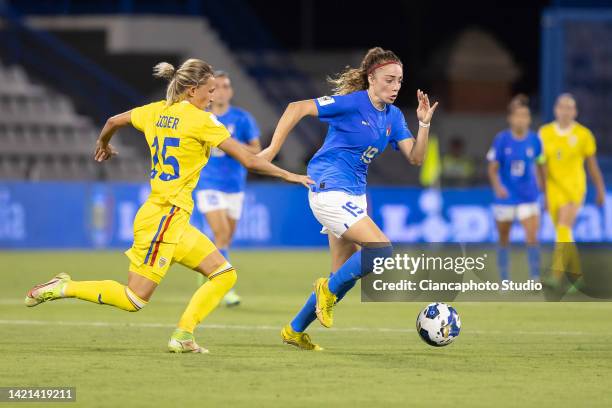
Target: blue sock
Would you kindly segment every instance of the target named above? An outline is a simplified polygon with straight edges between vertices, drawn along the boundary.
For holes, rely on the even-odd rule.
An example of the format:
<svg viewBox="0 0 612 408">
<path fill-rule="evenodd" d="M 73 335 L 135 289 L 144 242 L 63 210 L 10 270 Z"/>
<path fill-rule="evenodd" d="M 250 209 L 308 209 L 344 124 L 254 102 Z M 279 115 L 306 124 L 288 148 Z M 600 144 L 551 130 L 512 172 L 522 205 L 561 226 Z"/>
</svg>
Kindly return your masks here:
<svg viewBox="0 0 612 408">
<path fill-rule="evenodd" d="M 530 245 L 527 247 L 528 265 L 529 263 L 530 278 L 534 279 L 538 279 L 540 275 L 540 253 L 538 245 Z"/>
<path fill-rule="evenodd" d="M 341 295 L 344 296 L 355 284 L 357 280 L 368 274 L 372 271 L 375 259 L 380 258 L 387 258 L 392 256 L 392 246 L 389 244 L 381 244 L 387 246 L 381 246 L 380 245 L 369 247 L 364 246 L 362 250 L 356 252 L 330 277 L 328 285 L 330 291 L 337 296 Z"/>
<path fill-rule="evenodd" d="M 302 308 L 291 322 L 291 326 L 294 331 L 299 332 L 303 332 L 308 326 L 311 323 L 316 319 L 316 315 L 315 311 L 316 305 L 316 297 L 313 291 L 308 298 L 306 302 Z"/>
<path fill-rule="evenodd" d="M 354 287 L 358 279 L 372 271 L 372 260 L 376 257 L 386 257 L 391 256 L 392 248 L 389 244 L 389 246 L 378 248 L 370 248 L 364 247 L 364 249 L 355 253 L 334 273 L 330 276 L 328 285 L 331 292 L 335 294 L 338 302 Z M 303 332 L 316 318 L 315 307 L 316 309 L 316 297 L 313 291 L 302 308 L 291 322 L 291 326 L 294 331 Z M 363 255 L 366 265 L 362 268 L 361 256 Z"/>
<path fill-rule="evenodd" d="M 359 278 L 361 274 L 361 263 L 362 251 L 356 251 L 329 279 L 329 290 L 333 293 L 337 295 L 341 292 L 341 290 L 347 287 L 351 288 Z"/>
<path fill-rule="evenodd" d="M 497 247 L 497 264 L 500 275 L 501 280 L 505 280 L 509 279 L 509 275 L 508 271 L 509 265 L 509 248 L 504 246 Z"/>
<path fill-rule="evenodd" d="M 336 303 L 340 302 L 345 296 L 355 285 L 357 281 L 358 280 L 351 280 L 345 284 L 341 287 L 339 289 L 337 293 L 336 292 L 337 299 Z"/>
<path fill-rule="evenodd" d="M 316 318 L 315 307 L 316 309 L 316 297 L 313 291 L 302 308 L 291 322 L 292 329 L 297 332 L 303 332 Z M 357 280 L 351 280 L 342 287 L 340 289 L 337 294 L 337 303 L 340 302 L 352 287 L 356 284 Z"/>
<path fill-rule="evenodd" d="M 228 248 L 218 248 L 219 252 L 223 255 L 226 260 L 229 261 L 229 252 Z"/>
</svg>

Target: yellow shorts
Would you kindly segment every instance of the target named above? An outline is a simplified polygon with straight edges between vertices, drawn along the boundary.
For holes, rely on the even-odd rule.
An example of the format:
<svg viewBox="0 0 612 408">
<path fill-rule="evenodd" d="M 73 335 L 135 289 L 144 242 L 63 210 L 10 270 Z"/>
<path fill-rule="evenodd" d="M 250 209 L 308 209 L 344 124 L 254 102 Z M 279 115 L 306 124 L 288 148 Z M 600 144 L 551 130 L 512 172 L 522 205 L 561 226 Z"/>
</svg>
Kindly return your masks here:
<svg viewBox="0 0 612 408">
<path fill-rule="evenodd" d="M 575 204 L 579 207 L 583 206 L 585 194 L 586 193 L 578 191 L 572 193 L 571 196 L 562 192 L 558 192 L 553 189 L 549 189 L 546 194 L 547 208 L 548 212 L 550 215 L 554 225 L 557 225 L 558 217 L 558 213 L 559 209 L 569 204 Z"/>
<path fill-rule="evenodd" d="M 134 241 L 132 247 L 125 252 L 130 260 L 129 271 L 139 274 L 159 284 L 172 263 L 178 262 L 189 268 L 193 269 L 207 256 L 217 249 L 210 239 L 189 223 L 190 214 L 181 208 L 171 205 L 161 205 L 146 201 L 136 215 L 134 222 Z"/>
</svg>

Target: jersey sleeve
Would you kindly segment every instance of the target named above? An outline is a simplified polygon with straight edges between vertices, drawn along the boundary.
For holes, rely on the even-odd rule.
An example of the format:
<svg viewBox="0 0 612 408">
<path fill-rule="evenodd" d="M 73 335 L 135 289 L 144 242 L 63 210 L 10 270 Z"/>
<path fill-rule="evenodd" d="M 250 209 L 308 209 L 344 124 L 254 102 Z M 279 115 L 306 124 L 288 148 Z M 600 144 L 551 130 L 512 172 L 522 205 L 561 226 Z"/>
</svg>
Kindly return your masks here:
<svg viewBox="0 0 612 408">
<path fill-rule="evenodd" d="M 595 138 L 591 131 L 587 129 L 586 128 L 585 134 L 584 155 L 586 157 L 593 156 L 596 152 L 596 145 Z"/>
<path fill-rule="evenodd" d="M 490 148 L 487 153 L 486 158 L 488 162 L 500 162 L 501 156 L 501 137 L 497 136 L 496 136 Z"/>
<path fill-rule="evenodd" d="M 140 131 L 144 131 L 147 121 L 152 121 L 153 119 L 154 108 L 159 104 L 163 102 L 156 102 L 145 105 L 135 108 L 131 110 L 131 122 L 134 127 Z"/>
<path fill-rule="evenodd" d="M 539 139 L 542 150 L 541 157 L 542 155 L 542 160 L 543 162 L 547 160 L 548 160 L 547 155 L 548 154 L 547 150 L 545 146 L 547 138 L 547 128 L 545 124 L 544 126 L 540 127 L 537 133 L 538 139 Z"/>
<path fill-rule="evenodd" d="M 203 127 L 202 132 L 200 137 L 202 142 L 203 143 L 211 145 L 212 147 L 216 147 L 225 140 L 231 137 L 231 135 L 224 125 L 218 120 L 214 114 L 205 111 L 204 116 Z"/>
<path fill-rule="evenodd" d="M 542 142 L 541 138 L 537 135 L 534 139 L 534 145 L 535 155 L 534 155 L 536 163 L 541 164 L 545 163 L 546 159 L 544 154 Z"/>
<path fill-rule="evenodd" d="M 398 109 L 397 114 L 392 126 L 390 137 L 390 143 L 393 149 L 399 150 L 398 143 L 406 139 L 413 138 L 413 135 L 408 127 L 404 114 Z"/>
<path fill-rule="evenodd" d="M 347 95 L 322 96 L 314 100 L 317 107 L 319 120 L 326 122 L 332 122 L 341 118 L 343 115 L 356 109 L 356 105 L 351 94 Z"/>
<path fill-rule="evenodd" d="M 250 142 L 260 138 L 261 133 L 259 128 L 253 116 L 249 113 L 245 113 L 245 117 L 243 119 L 241 135 L 244 142 L 249 144 Z"/>
</svg>

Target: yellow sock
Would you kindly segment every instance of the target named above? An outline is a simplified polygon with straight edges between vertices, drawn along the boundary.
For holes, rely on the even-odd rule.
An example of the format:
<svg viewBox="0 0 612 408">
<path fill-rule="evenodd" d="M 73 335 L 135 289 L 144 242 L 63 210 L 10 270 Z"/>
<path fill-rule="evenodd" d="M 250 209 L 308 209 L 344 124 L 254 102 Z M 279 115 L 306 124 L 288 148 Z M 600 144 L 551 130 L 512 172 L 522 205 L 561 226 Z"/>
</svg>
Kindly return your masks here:
<svg viewBox="0 0 612 408">
<path fill-rule="evenodd" d="M 553 255 L 553 265 L 552 270 L 555 277 L 559 279 L 565 273 L 566 273 L 576 276 L 582 275 L 579 252 L 574 242 L 572 228 L 563 224 L 556 225 L 556 243 Z"/>
<path fill-rule="evenodd" d="M 573 233 L 571 227 L 570 227 L 566 225 L 560 224 L 556 226 L 556 242 L 574 242 Z"/>
<path fill-rule="evenodd" d="M 566 270 L 567 266 L 567 262 L 565 254 L 567 244 L 557 242 L 555 245 L 552 257 L 552 261 L 551 270 L 553 277 L 559 282 Z"/>
<path fill-rule="evenodd" d="M 111 280 L 105 280 L 103 281 L 70 281 L 64 290 L 63 297 L 72 297 L 100 304 L 111 305 L 124 310 L 132 312 L 138 311 L 148 303 L 139 297 L 131 290 L 126 286 Z"/>
<path fill-rule="evenodd" d="M 227 261 L 223 266 L 217 269 L 214 273 L 210 275 L 209 280 L 194 293 L 178 324 L 179 329 L 192 333 L 197 325 L 214 310 L 225 295 L 234 285 L 237 279 L 237 275 L 235 270 Z"/>
<path fill-rule="evenodd" d="M 575 243 L 571 242 L 573 243 L 566 244 L 568 247 L 566 251 L 567 253 L 566 258 L 567 256 L 567 266 L 568 272 L 574 280 L 582 276 L 582 272 L 580 256 L 578 249 Z"/>
</svg>

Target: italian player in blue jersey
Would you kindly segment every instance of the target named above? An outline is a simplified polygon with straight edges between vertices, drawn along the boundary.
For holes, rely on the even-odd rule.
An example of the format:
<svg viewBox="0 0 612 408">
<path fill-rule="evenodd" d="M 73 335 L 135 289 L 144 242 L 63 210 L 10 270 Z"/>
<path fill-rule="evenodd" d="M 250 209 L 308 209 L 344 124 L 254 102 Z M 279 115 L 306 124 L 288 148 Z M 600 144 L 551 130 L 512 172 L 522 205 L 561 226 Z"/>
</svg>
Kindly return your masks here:
<svg viewBox="0 0 612 408">
<path fill-rule="evenodd" d="M 198 184 L 195 191 L 196 205 L 199 212 L 205 216 L 214 236 L 215 245 L 226 259 L 229 259 L 229 247 L 236 229 L 236 225 L 242 214 L 247 171 L 238 161 L 217 148 L 212 148 L 211 156 L 207 165 L 202 171 Z M 210 110 L 228 130 L 233 138 L 239 142 L 245 149 L 254 154 L 260 152 L 261 148 L 259 139 L 260 131 L 252 115 L 245 111 L 230 104 L 233 94 L 233 89 L 229 75 L 223 71 L 215 71 L 215 78 L 216 88 Z M 241 300 L 233 288 L 224 296 L 224 304 L 229 307 L 239 305 Z M 198 286 L 203 285 L 204 276 L 198 275 Z"/>
<path fill-rule="evenodd" d="M 501 280 L 509 279 L 509 250 L 510 230 L 515 219 L 519 220 L 525 230 L 530 278 L 539 279 L 539 266 L 538 231 L 540 223 L 540 205 L 538 201 L 541 187 L 546 186 L 543 167 L 542 144 L 537 134 L 530 129 L 531 117 L 527 97 L 519 94 L 510 103 L 508 109 L 508 122 L 510 127 L 497 135 L 487 155 L 488 163 L 488 175 L 495 194 L 493 209 L 499 236 L 497 262 Z"/>
<path fill-rule="evenodd" d="M 328 233 L 332 261 L 330 278 L 320 278 L 315 283 L 315 289 L 293 320 L 281 330 L 281 337 L 285 343 L 307 350 L 321 350 L 320 346 L 313 343 L 305 330 L 316 318 L 325 328 L 333 325 L 333 306 L 341 300 L 360 278 L 371 272 L 373 259 L 392 256 L 392 247 L 390 241 L 367 214 L 366 181 L 368 166 L 390 144 L 402 153 L 411 164 L 420 165 L 426 152 L 430 122 L 437 105 L 430 106 L 428 96 L 417 90 L 419 130 L 416 139 L 412 135 L 401 111 L 393 105 L 401 87 L 403 76 L 402 63 L 394 53 L 377 47 L 369 50 L 358 68 L 349 68 L 330 82 L 334 85 L 334 95 L 290 103 L 277 125 L 270 145 L 259 155 L 270 160 L 277 154 L 289 133 L 305 116 L 315 116 L 330 125 L 323 145 L 309 162 L 307 172 L 315 182 L 309 192 L 309 203 L 315 217 L 323 226 L 322 233 Z"/>
</svg>

